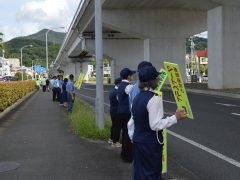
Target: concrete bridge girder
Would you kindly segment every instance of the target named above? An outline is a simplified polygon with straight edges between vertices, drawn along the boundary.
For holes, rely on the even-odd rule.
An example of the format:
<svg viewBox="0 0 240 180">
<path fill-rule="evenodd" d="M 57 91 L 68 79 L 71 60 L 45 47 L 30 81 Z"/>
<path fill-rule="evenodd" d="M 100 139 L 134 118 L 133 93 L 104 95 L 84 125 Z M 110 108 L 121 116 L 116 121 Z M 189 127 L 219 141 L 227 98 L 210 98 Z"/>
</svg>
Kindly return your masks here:
<svg viewBox="0 0 240 180">
<path fill-rule="evenodd" d="M 104 26 L 132 35 L 133 37 L 144 38 L 171 38 L 175 37 L 176 38 L 182 37 L 185 38 L 190 36 L 207 30 L 207 11 L 195 10 L 180 9 L 174 8 L 176 9 L 145 9 L 141 10 L 129 9 L 117 9 L 109 10 L 103 9 L 103 13 L 102 20 Z"/>
</svg>

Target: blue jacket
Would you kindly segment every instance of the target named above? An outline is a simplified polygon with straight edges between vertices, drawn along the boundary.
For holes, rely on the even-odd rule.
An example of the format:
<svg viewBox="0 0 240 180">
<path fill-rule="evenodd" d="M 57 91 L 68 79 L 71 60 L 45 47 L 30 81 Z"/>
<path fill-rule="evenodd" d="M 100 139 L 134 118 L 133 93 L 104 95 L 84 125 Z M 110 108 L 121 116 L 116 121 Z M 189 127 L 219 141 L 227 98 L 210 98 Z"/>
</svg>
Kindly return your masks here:
<svg viewBox="0 0 240 180">
<path fill-rule="evenodd" d="M 137 81 L 133 86 L 129 94 L 129 107 L 131 112 L 131 108 L 133 103 L 134 98 L 138 95 L 137 94 L 141 93 L 140 92 L 139 85 L 139 81 Z"/>
</svg>

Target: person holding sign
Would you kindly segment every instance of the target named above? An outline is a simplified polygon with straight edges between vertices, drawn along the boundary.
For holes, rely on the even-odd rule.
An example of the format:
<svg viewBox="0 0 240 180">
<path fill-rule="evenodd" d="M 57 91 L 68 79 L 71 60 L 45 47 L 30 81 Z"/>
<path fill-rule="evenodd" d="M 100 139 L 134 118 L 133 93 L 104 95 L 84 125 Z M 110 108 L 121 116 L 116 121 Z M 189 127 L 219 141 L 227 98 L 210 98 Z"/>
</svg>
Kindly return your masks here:
<svg viewBox="0 0 240 180">
<path fill-rule="evenodd" d="M 129 102 L 130 110 L 131 112 L 131 108 L 132 106 L 133 100 L 140 91 L 139 87 L 139 83 L 140 83 L 138 79 L 137 81 L 133 86 L 130 92 L 129 93 Z M 152 66 L 152 63 L 147 61 L 143 61 L 139 63 L 137 69 L 138 67 L 138 71 L 137 71 L 138 73 L 140 69 L 145 67 Z"/>
<path fill-rule="evenodd" d="M 130 137 L 133 143 L 133 163 L 134 171 L 133 180 L 157 180 L 161 179 L 162 165 L 162 151 L 163 141 L 162 130 L 171 126 L 176 123 L 180 120 L 186 117 L 186 112 L 182 109 L 177 109 L 175 115 L 168 117 L 164 118 L 163 105 L 162 98 L 157 95 L 154 91 L 158 85 L 159 77 L 159 73 L 154 66 L 149 66 L 151 67 L 146 67 L 139 70 L 140 89 L 140 93 L 134 98 L 132 109 L 132 117 L 130 121 L 133 121 L 134 126 L 132 126 L 133 136 Z"/>
</svg>

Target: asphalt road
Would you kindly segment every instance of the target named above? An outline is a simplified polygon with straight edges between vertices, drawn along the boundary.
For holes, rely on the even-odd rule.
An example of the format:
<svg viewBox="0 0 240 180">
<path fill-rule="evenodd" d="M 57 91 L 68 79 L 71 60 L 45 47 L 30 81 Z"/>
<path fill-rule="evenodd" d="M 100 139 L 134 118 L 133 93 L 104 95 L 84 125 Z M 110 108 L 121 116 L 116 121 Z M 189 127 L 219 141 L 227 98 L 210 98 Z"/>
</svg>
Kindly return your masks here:
<svg viewBox="0 0 240 180">
<path fill-rule="evenodd" d="M 240 110 L 240 103 L 239 99 L 235 99 L 223 97 L 196 94 L 188 93 L 189 100 L 191 105 L 194 117 L 194 120 L 185 120 L 170 128 L 168 132 L 168 155 L 170 159 L 174 159 L 174 162 L 186 169 L 200 179 L 207 180 L 236 180 L 240 179 Z M 79 96 L 94 106 L 95 90 L 95 85 L 84 84 L 79 94 Z M 164 106 L 164 111 L 168 114 L 173 113 L 176 109 L 172 92 L 166 90 L 163 92 Z M 104 89 L 105 111 L 108 112 L 109 105 L 108 96 L 108 91 L 113 87 L 109 86 L 105 86 Z"/>
</svg>

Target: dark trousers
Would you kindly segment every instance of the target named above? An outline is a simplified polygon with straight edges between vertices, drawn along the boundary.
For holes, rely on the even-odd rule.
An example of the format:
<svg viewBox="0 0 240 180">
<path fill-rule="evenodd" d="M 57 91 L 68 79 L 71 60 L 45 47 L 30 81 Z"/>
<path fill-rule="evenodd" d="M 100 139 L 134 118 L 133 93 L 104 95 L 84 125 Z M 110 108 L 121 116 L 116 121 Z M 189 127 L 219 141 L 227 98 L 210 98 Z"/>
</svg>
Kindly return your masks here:
<svg viewBox="0 0 240 180">
<path fill-rule="evenodd" d="M 146 143 L 134 142 L 133 145 L 133 165 L 134 171 L 133 180 L 161 180 L 162 164 L 162 145 L 157 143 Z"/>
<path fill-rule="evenodd" d="M 121 125 L 119 122 L 118 114 L 116 113 L 114 113 L 110 112 L 112 124 L 111 128 L 111 132 L 109 133 L 111 133 L 110 137 L 113 141 L 113 143 L 119 142 L 120 137 Z"/>
<path fill-rule="evenodd" d="M 53 93 L 53 101 L 57 100 L 58 102 L 59 100 L 60 92 L 60 88 L 55 88 L 55 87 L 52 89 Z"/>
<path fill-rule="evenodd" d="M 68 102 L 68 113 L 72 113 L 72 112 L 74 101 L 72 98 L 71 94 L 69 92 L 68 94 L 68 98 L 67 96 Z"/>
<path fill-rule="evenodd" d="M 63 104 L 63 93 L 60 92 L 59 99 L 60 104 Z"/>
<path fill-rule="evenodd" d="M 46 92 L 46 85 L 41 86 L 43 87 L 43 92 Z"/>
<path fill-rule="evenodd" d="M 121 121 L 122 137 L 122 149 L 121 156 L 123 160 L 123 161 L 128 162 L 132 162 L 133 156 L 132 158 L 133 154 L 132 149 L 132 144 L 128 134 L 127 124 L 131 117 L 131 114 L 129 113 L 123 113 L 118 115 L 119 119 L 120 123 Z"/>
<path fill-rule="evenodd" d="M 57 88 L 57 90 L 56 97 L 58 102 L 60 102 L 61 89 L 59 88 Z"/>
<path fill-rule="evenodd" d="M 56 96 L 57 92 L 56 88 L 53 87 L 52 92 L 53 92 L 52 96 L 53 94 L 52 100 L 55 101 L 56 100 Z"/>
</svg>

